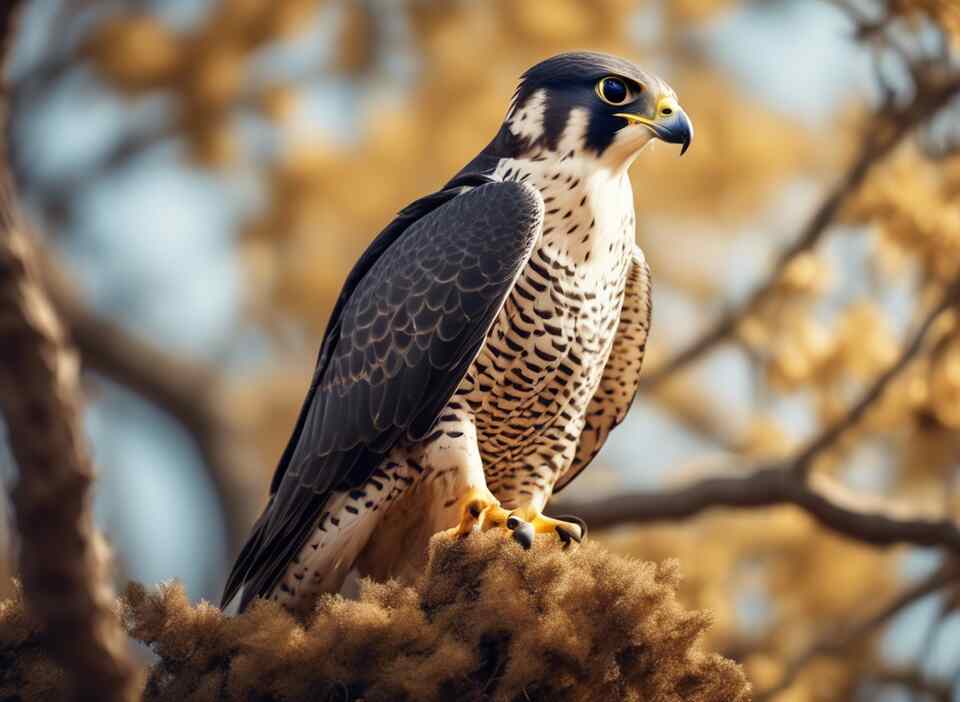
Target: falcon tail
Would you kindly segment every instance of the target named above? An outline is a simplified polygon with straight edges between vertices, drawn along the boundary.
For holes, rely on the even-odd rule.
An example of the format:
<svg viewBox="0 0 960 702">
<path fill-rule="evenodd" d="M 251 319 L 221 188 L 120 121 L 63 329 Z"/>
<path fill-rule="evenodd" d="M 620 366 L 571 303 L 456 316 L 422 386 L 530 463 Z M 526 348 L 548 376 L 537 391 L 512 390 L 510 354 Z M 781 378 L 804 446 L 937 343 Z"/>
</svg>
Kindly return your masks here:
<svg viewBox="0 0 960 702">
<path fill-rule="evenodd" d="M 352 493 L 333 493 L 323 516 L 297 555 L 291 562 L 282 578 L 269 596 L 303 617 L 309 615 L 319 594 L 339 592 L 346 577 L 353 568 L 358 557 L 370 539 L 383 514 L 380 510 L 363 509 Z"/>
</svg>

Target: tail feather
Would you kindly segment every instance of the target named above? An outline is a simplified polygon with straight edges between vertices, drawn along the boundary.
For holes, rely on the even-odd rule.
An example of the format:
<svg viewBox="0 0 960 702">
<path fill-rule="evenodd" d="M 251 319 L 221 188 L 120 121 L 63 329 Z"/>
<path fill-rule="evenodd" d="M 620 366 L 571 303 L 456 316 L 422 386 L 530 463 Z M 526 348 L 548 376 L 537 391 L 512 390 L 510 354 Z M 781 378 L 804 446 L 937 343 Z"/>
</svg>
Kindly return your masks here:
<svg viewBox="0 0 960 702">
<path fill-rule="evenodd" d="M 358 508 L 356 500 L 350 497 L 349 493 L 335 493 L 328 502 L 327 509 L 309 534 L 301 549 L 292 560 L 271 594 L 272 597 L 291 610 L 307 615 L 319 594 L 338 592 L 381 520 L 382 512 L 371 508 Z"/>
<path fill-rule="evenodd" d="M 220 605 L 220 609 L 225 609 L 236 596 L 243 585 L 262 543 L 265 527 L 268 517 L 271 504 L 269 502 L 255 523 L 248 538 L 235 562 L 226 582 Z"/>
<path fill-rule="evenodd" d="M 227 580 L 220 606 L 225 609 L 239 594 L 240 598 L 238 611 L 243 612 L 257 597 L 272 597 L 292 610 L 307 613 L 320 593 L 338 591 L 381 520 L 383 511 L 360 505 L 346 493 L 335 493 L 330 496 L 320 517 L 297 525 L 297 533 L 291 535 L 285 546 L 291 551 L 278 559 L 265 542 L 268 529 L 271 503 L 258 519 Z M 277 566 L 267 573 L 264 567 L 271 564 Z"/>
</svg>

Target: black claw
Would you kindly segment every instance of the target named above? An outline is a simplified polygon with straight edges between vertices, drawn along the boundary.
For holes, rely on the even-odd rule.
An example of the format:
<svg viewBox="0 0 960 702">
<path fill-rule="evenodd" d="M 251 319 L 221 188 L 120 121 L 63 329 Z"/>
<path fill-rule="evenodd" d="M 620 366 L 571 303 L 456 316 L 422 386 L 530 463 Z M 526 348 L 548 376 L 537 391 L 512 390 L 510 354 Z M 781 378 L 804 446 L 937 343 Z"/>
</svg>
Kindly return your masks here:
<svg viewBox="0 0 960 702">
<path fill-rule="evenodd" d="M 578 525 L 581 529 L 581 534 L 580 538 L 576 538 L 571 535 L 569 536 L 579 543 L 587 538 L 588 530 L 586 522 L 578 516 L 572 515 L 563 515 L 554 518 L 563 521 L 572 522 Z M 560 530 L 558 527 L 558 533 Z"/>
<path fill-rule="evenodd" d="M 521 520 L 517 519 L 518 524 L 513 528 L 513 539 L 517 541 L 525 550 L 529 550 L 533 544 L 535 532 L 532 525 Z"/>
</svg>

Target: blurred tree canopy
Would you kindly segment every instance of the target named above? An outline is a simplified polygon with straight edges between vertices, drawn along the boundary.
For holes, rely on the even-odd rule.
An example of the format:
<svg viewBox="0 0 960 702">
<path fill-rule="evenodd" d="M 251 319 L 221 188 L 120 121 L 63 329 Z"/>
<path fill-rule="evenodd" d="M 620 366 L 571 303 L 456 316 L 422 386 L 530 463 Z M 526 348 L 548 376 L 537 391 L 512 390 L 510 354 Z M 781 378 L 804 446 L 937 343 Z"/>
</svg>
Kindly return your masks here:
<svg viewBox="0 0 960 702">
<path fill-rule="evenodd" d="M 668 149 L 648 150 L 633 171 L 640 242 L 654 271 L 655 313 L 638 422 L 653 416 L 670 429 L 658 441 L 683 447 L 686 458 L 637 481 L 636 468 L 606 454 L 562 499 L 593 526 L 592 537 L 614 552 L 654 561 L 677 557 L 684 577 L 678 591 L 685 606 L 713 613 L 704 645 L 742 663 L 759 701 L 799 702 L 892 699 L 952 700 L 960 693 L 957 622 L 960 492 L 960 5 L 953 0 L 841 0 L 819 3 L 845 22 L 847 40 L 872 63 L 874 75 L 818 122 L 772 104 L 709 50 L 709 35 L 731 12 L 775 13 L 794 4 L 785 0 L 550 0 L 433 1 L 212 0 L 200 3 L 82 1 L 57 3 L 38 23 L 63 40 L 25 53 L 9 70 L 10 167 L 21 195 L 31 206 L 45 287 L 77 346 L 85 368 L 144 397 L 180 423 L 195 442 L 217 491 L 231 549 L 236 549 L 263 501 L 270 475 L 294 423 L 326 320 L 348 268 L 397 209 L 446 181 L 495 134 L 521 71 L 553 53 L 586 47 L 622 55 L 665 75 L 696 124 L 697 143 L 681 161 Z M 262 363 L 226 364 L 143 338 L 90 307 L 60 249 L 76 225 L 86 183 L 150 168 L 146 155 L 173 145 L 181 164 L 226 184 L 245 205 L 229 240 L 243 271 L 241 328 L 255 331 L 268 350 Z M 88 90 L 122 99 L 131 116 L 92 162 L 51 178 L 19 139 L 51 93 L 80 73 Z M 316 124 L 316 85 L 343 121 L 340 129 Z M 175 7 L 201 4 L 182 17 Z M 917 642 L 905 654 L 897 639 Z"/>
</svg>

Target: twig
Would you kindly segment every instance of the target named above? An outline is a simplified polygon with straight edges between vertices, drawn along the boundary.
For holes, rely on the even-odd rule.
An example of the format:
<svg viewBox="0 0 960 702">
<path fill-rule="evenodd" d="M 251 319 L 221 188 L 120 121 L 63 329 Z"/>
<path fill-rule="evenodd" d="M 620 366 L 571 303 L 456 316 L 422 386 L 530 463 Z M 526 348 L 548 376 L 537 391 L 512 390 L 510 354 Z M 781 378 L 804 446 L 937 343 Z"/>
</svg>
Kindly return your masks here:
<svg viewBox="0 0 960 702">
<path fill-rule="evenodd" d="M 881 374 L 861 397 L 840 420 L 828 426 L 803 449 L 794 460 L 790 469 L 803 478 L 809 473 L 815 461 L 823 452 L 836 443 L 841 436 L 857 425 L 869 409 L 883 394 L 887 387 L 910 363 L 921 349 L 931 327 L 942 314 L 960 302 L 960 281 L 955 281 L 946 290 L 940 301 L 924 319 L 910 341 L 906 345 L 897 360 Z"/>
<path fill-rule="evenodd" d="M 839 633 L 835 631 L 827 632 L 813 643 L 809 648 L 788 663 L 782 676 L 776 684 L 766 690 L 761 691 L 754 697 L 754 702 L 765 702 L 773 699 L 792 685 L 805 667 L 818 657 L 837 655 L 882 626 L 888 622 L 903 610 L 924 597 L 958 582 L 960 571 L 956 562 L 950 561 L 931 575 L 906 589 L 877 612 Z"/>
</svg>

